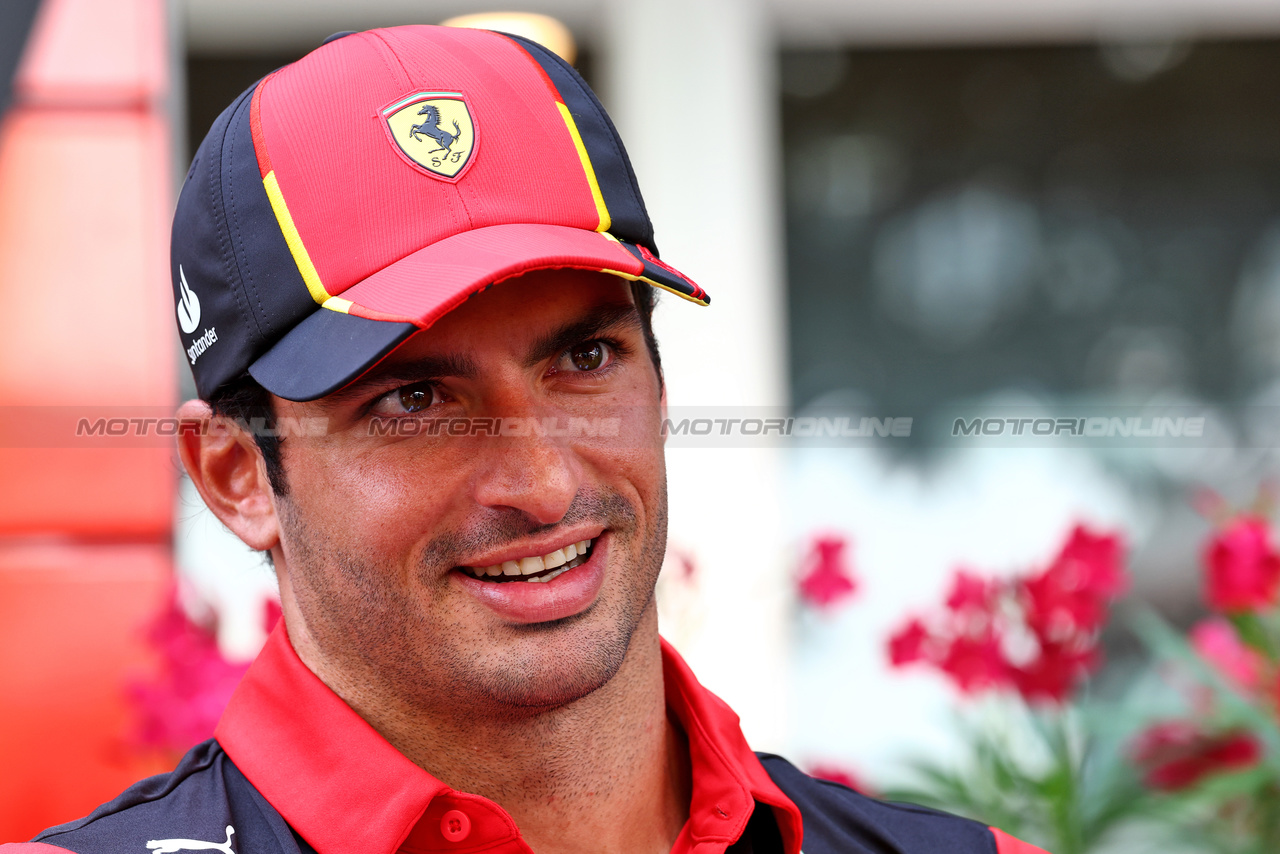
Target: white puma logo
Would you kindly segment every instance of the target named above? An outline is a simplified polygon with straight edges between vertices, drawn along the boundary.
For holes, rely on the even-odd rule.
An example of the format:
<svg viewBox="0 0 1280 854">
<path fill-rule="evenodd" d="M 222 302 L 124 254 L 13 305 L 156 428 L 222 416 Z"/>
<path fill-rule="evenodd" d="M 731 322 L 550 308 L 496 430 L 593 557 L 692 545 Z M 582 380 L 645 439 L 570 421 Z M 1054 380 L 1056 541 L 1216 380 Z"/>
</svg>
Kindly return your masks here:
<svg viewBox="0 0 1280 854">
<path fill-rule="evenodd" d="M 227 854 L 235 854 L 231 845 L 231 838 L 235 831 L 232 825 L 226 827 L 227 838 L 224 843 L 209 842 L 186 839 L 153 840 L 146 843 L 146 847 L 153 850 L 157 854 L 174 854 L 179 851 L 188 850 L 219 850 Z"/>
</svg>

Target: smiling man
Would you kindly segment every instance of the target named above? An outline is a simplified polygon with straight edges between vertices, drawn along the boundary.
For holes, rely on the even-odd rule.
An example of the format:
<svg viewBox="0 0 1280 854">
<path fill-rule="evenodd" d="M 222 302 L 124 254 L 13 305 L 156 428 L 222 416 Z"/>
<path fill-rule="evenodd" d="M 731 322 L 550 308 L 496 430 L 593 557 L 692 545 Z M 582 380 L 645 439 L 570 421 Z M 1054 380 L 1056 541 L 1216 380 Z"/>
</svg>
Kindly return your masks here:
<svg viewBox="0 0 1280 854">
<path fill-rule="evenodd" d="M 5 854 L 218 850 L 241 854 L 477 852 L 555 854 L 881 852 L 1024 854 L 1037 850 L 978 823 L 914 807 L 887 805 L 803 774 L 781 758 L 752 754 L 730 709 L 699 685 L 677 654 L 660 641 L 653 593 L 667 538 L 662 373 L 650 322 L 656 288 L 705 305 L 706 293 L 658 257 L 651 226 L 620 140 L 593 94 L 567 64 L 533 42 L 488 31 L 409 27 L 343 35 L 259 82 L 222 113 L 195 157 L 176 210 L 171 258 L 179 328 L 201 399 L 183 405 L 182 462 L 211 510 L 248 545 L 271 555 L 285 616 L 232 699 L 213 740 L 194 748 L 172 773 L 141 782 L 82 820 L 50 830 Z"/>
</svg>

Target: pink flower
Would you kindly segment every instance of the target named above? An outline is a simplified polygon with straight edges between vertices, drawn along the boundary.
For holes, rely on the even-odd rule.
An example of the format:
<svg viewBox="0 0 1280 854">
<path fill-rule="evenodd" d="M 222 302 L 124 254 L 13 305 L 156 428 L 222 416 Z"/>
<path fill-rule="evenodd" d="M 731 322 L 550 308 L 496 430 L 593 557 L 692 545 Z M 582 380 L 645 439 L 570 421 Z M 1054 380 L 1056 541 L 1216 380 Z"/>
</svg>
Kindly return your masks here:
<svg viewBox="0 0 1280 854">
<path fill-rule="evenodd" d="M 893 667 L 922 661 L 945 672 L 960 690 L 967 693 L 993 689 L 1016 690 L 1029 702 L 1065 702 L 1081 680 L 1100 665 L 1097 636 L 1106 619 L 1111 599 L 1127 587 L 1121 539 L 1113 535 L 1099 535 L 1077 525 L 1047 570 L 1006 580 L 985 579 L 967 570 L 956 571 L 943 610 L 927 618 L 912 618 L 888 639 L 888 654 Z"/>
<path fill-rule="evenodd" d="M 1117 536 L 1095 536 L 1082 526 L 1077 526 L 1053 563 L 1042 573 L 1024 581 L 1024 588 L 1028 601 L 1028 623 L 1036 633 L 1046 638 L 1061 638 L 1074 632 L 1091 632 L 1101 627 L 1105 619 L 1109 600 L 1123 591 L 1127 585 L 1127 578 L 1122 567 L 1122 546 Z"/>
<path fill-rule="evenodd" d="M 1007 683 L 1010 671 L 1003 655 L 999 639 L 994 633 L 976 637 L 962 636 L 953 639 L 938 666 L 953 679 L 962 692 L 971 693 L 985 688 L 998 687 Z"/>
<path fill-rule="evenodd" d="M 804 600 L 816 608 L 828 608 L 856 592 L 857 585 L 847 567 L 844 554 L 847 544 L 845 538 L 837 535 L 817 537 L 805 562 L 812 566 L 799 582 L 800 593 Z"/>
<path fill-rule="evenodd" d="M 1246 691 L 1252 692 L 1260 688 L 1261 672 L 1265 662 L 1261 654 L 1243 643 L 1230 623 L 1220 618 L 1211 618 L 1200 622 L 1190 631 L 1190 642 L 1202 658 L 1227 678 Z"/>
<path fill-rule="evenodd" d="M 1029 701 L 1048 701 L 1060 703 L 1066 701 L 1077 683 L 1098 666 L 1100 658 L 1095 646 L 1091 643 L 1082 644 L 1077 648 L 1049 641 L 1042 641 L 1038 655 L 1025 665 L 1012 670 L 1012 680 L 1019 693 Z"/>
<path fill-rule="evenodd" d="M 125 686 L 135 711 L 134 741 L 146 747 L 179 754 L 210 737 L 232 694 L 249 665 L 226 660 L 219 651 L 214 627 L 200 625 L 191 620 L 181 606 L 174 588 L 164 608 L 147 628 L 147 641 L 160 658 L 160 666 L 153 678 Z M 279 603 L 267 601 L 263 621 L 269 628 L 280 617 Z"/>
<path fill-rule="evenodd" d="M 1269 527 L 1266 520 L 1245 516 L 1237 519 L 1212 538 L 1205 551 L 1206 575 L 1206 599 L 1213 608 L 1225 612 L 1253 611 L 1275 604 L 1280 583 L 1280 558 L 1271 545 Z"/>
<path fill-rule="evenodd" d="M 1081 525 L 1076 525 L 1056 560 L 1058 565 L 1074 565 L 1081 580 L 1079 586 L 1100 597 L 1113 597 L 1125 592 L 1129 583 L 1123 565 L 1124 547 L 1119 535 L 1096 535 Z"/>
<path fill-rule="evenodd" d="M 1262 757 L 1262 746 L 1252 734 L 1240 729 L 1213 735 L 1186 721 L 1167 721 L 1153 725 L 1138 736 L 1129 751 L 1133 760 L 1143 771 L 1143 782 L 1151 788 L 1166 791 L 1183 790 L 1214 774 L 1245 769 L 1256 764 Z"/>
<path fill-rule="evenodd" d="M 929 634 L 922 621 L 913 618 L 889 639 L 889 655 L 892 666 L 899 667 L 926 659 L 926 645 L 930 638 Z"/>
<path fill-rule="evenodd" d="M 976 575 L 964 570 L 958 570 L 954 578 L 951 591 L 945 602 L 946 607 L 953 612 L 985 612 L 989 610 L 991 596 L 996 590 L 996 585 L 987 581 Z"/>
</svg>

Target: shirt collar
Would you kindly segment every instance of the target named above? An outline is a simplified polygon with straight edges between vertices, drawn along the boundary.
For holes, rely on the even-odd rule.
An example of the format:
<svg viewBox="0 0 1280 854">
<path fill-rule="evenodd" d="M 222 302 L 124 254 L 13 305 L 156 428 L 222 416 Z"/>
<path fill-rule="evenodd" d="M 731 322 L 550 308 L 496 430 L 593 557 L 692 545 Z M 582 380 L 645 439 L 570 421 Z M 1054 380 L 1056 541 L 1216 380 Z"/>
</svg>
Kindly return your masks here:
<svg viewBox="0 0 1280 854">
<path fill-rule="evenodd" d="M 490 800 L 453 790 L 399 753 L 303 664 L 291 646 L 281 621 L 235 692 L 214 735 L 238 768 L 275 809 L 321 854 L 342 854 L 358 839 L 367 854 L 392 854 L 402 847 L 415 850 L 460 850 L 498 847 L 505 841 L 527 852 L 509 815 Z M 773 807 L 787 854 L 798 854 L 801 834 L 799 811 L 769 777 L 741 734 L 737 714 L 700 684 L 675 650 L 661 641 L 667 706 L 684 728 L 689 743 L 692 783 L 690 816 L 672 852 L 717 852 L 740 837 L 757 803 Z M 454 809 L 469 816 L 472 830 L 466 846 L 444 845 L 438 827 Z"/>
</svg>

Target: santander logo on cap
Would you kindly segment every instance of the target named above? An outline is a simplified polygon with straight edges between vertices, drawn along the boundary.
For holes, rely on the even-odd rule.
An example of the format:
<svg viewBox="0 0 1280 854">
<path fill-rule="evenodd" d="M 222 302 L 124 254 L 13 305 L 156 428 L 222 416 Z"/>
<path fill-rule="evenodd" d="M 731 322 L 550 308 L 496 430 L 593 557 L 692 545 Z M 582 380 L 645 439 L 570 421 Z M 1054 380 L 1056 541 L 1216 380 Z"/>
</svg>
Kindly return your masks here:
<svg viewBox="0 0 1280 854">
<path fill-rule="evenodd" d="M 201 313 L 199 300 L 196 294 L 188 286 L 181 264 L 179 268 L 180 276 L 180 298 L 177 304 L 177 316 L 181 330 L 186 334 L 192 334 L 199 325 Z"/>
</svg>

